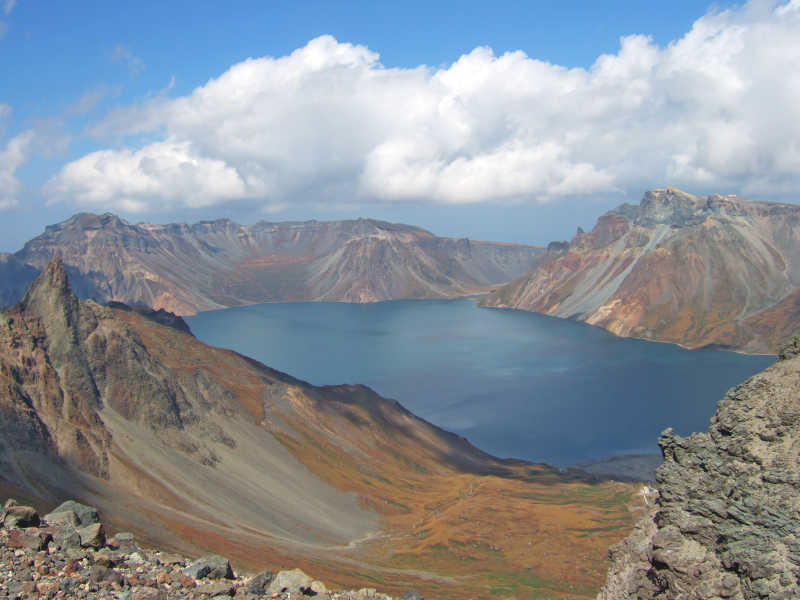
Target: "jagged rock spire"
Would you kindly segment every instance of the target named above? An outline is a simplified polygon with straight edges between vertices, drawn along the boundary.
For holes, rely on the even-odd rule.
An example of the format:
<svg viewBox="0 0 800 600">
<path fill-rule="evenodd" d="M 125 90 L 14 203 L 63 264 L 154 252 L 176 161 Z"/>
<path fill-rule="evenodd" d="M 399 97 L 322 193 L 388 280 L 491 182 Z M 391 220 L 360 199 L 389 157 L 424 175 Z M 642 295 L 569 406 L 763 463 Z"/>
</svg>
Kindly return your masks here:
<svg viewBox="0 0 800 600">
<path fill-rule="evenodd" d="M 31 285 L 22 300 L 22 305 L 26 311 L 33 311 L 37 316 L 41 317 L 52 314 L 54 309 L 68 314 L 77 310 L 78 302 L 69 284 L 66 267 L 62 259 L 58 256 L 54 256 L 44 270 Z"/>
<path fill-rule="evenodd" d="M 42 340 L 51 363 L 58 372 L 65 387 L 76 400 L 80 398 L 94 408 L 100 404 L 100 399 L 81 344 L 97 326 L 97 319 L 91 310 L 82 309 L 69 284 L 66 267 L 61 258 L 56 255 L 29 288 L 20 304 L 22 314 L 34 333 Z"/>
</svg>

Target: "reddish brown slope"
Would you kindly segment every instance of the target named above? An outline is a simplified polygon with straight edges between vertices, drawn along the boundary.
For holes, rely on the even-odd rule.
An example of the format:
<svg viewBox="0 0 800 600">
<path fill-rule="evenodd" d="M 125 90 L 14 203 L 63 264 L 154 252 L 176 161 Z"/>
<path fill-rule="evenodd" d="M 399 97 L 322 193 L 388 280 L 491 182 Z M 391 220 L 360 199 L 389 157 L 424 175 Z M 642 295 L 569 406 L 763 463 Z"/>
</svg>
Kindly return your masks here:
<svg viewBox="0 0 800 600">
<path fill-rule="evenodd" d="M 519 308 L 565 318 L 575 318 L 620 335 L 674 342 L 690 347 L 714 345 L 756 352 L 774 352 L 783 336 L 800 330 L 791 299 L 800 286 L 800 206 L 753 202 L 738 198 L 715 196 L 702 198 L 671 188 L 647 193 L 638 208 L 626 204 L 600 218 L 592 232 L 577 234 L 566 250 L 550 256 L 522 278 L 497 290 L 484 301 L 485 306 Z M 768 327 L 770 322 L 781 322 L 778 329 Z"/>
</svg>

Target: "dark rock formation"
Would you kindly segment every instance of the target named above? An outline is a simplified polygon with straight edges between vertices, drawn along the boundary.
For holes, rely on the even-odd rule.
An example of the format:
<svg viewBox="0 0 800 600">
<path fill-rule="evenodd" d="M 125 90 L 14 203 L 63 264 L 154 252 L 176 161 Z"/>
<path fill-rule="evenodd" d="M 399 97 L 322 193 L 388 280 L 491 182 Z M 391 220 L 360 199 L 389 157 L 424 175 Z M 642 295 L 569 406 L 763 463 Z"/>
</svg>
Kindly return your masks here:
<svg viewBox="0 0 800 600">
<path fill-rule="evenodd" d="M 612 566 L 599 600 L 648 599 L 768 598 L 789 600 L 800 597 L 800 394 L 800 356 L 796 353 L 800 340 L 795 339 L 781 351 L 778 363 L 729 391 L 720 402 L 708 432 L 681 438 L 668 429 L 659 441 L 665 459 L 657 474 L 658 497 L 651 515 L 638 525 L 635 533 L 611 550 Z"/>
</svg>

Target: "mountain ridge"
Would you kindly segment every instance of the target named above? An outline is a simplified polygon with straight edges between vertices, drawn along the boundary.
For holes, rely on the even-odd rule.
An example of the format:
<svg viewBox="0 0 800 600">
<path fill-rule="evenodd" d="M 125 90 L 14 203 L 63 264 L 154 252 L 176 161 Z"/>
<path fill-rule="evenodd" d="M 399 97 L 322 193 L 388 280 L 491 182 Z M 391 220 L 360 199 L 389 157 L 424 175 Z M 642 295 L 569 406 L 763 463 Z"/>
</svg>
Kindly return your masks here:
<svg viewBox="0 0 800 600">
<path fill-rule="evenodd" d="M 329 301 L 368 302 L 393 299 L 449 297 L 470 295 L 523 274 L 546 253 L 539 247 L 439 237 L 419 227 L 376 220 L 261 222 L 242 226 L 228 219 L 160 225 L 149 223 L 131 224 L 113 214 L 79 213 L 60 223 L 46 227 L 44 233 L 29 241 L 10 260 L 22 268 L 41 270 L 53 256 L 59 255 L 66 263 L 77 295 L 105 302 L 112 300 L 185 314 L 243 304 L 282 301 Z M 16 301 L 21 295 L 21 282 L 28 283 L 32 273 L 23 278 L 4 277 L 0 263 L 0 298 Z"/>
<path fill-rule="evenodd" d="M 559 244 L 527 275 L 495 290 L 481 302 L 486 307 L 514 308 L 583 321 L 604 328 L 616 335 L 677 343 L 689 348 L 712 346 L 758 353 L 774 354 L 783 338 L 800 330 L 800 311 L 797 307 L 800 287 L 800 206 L 788 204 L 758 202 L 731 196 L 695 196 L 672 187 L 646 192 L 639 206 L 624 204 L 600 216 L 591 232 L 579 231 L 567 245 Z"/>
</svg>

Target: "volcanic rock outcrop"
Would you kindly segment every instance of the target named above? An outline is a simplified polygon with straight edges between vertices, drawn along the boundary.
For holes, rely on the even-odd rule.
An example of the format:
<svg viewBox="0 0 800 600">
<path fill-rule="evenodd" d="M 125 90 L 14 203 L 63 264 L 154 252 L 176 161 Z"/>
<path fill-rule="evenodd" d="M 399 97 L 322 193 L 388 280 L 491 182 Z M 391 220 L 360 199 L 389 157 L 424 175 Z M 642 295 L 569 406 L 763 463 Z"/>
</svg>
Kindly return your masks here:
<svg viewBox="0 0 800 600">
<path fill-rule="evenodd" d="M 489 286 L 508 282 L 530 270 L 545 253 L 543 248 L 462 239 L 440 238 L 421 228 L 372 220 L 321 222 L 261 222 L 246 227 L 225 219 L 191 224 L 130 224 L 114 215 L 79 214 L 59 224 L 52 225 L 13 256 L 14 265 L 35 272 L 44 268 L 53 256 L 60 256 L 66 265 L 78 297 L 145 305 L 181 314 L 245 304 L 279 301 L 329 301 L 366 302 L 404 298 L 432 298 L 461 296 L 487 290 Z M 9 304 L 18 300 L 32 277 L 27 271 L 22 279 L 15 273 L 7 277 L 0 261 L 0 299 Z"/>
<path fill-rule="evenodd" d="M 800 339 L 796 338 L 782 349 L 776 364 L 729 391 L 720 402 L 707 432 L 681 438 L 668 429 L 659 440 L 665 459 L 657 474 L 657 495 L 651 514 L 638 524 L 634 534 L 611 550 L 612 566 L 599 600 L 650 599 L 748 599 L 764 598 L 789 600 L 800 597 L 800 384 Z"/>
<path fill-rule="evenodd" d="M 692 348 L 712 345 L 754 352 L 775 353 L 781 341 L 800 331 L 800 206 L 750 201 L 742 198 L 716 195 L 699 197 L 671 188 L 647 192 L 638 207 L 625 204 L 600 217 L 590 233 L 579 231 L 565 250 L 552 252 L 527 275 L 501 288 L 484 300 L 484 306 L 515 308 L 584 321 L 623 336 L 674 342 Z"/>
</svg>

